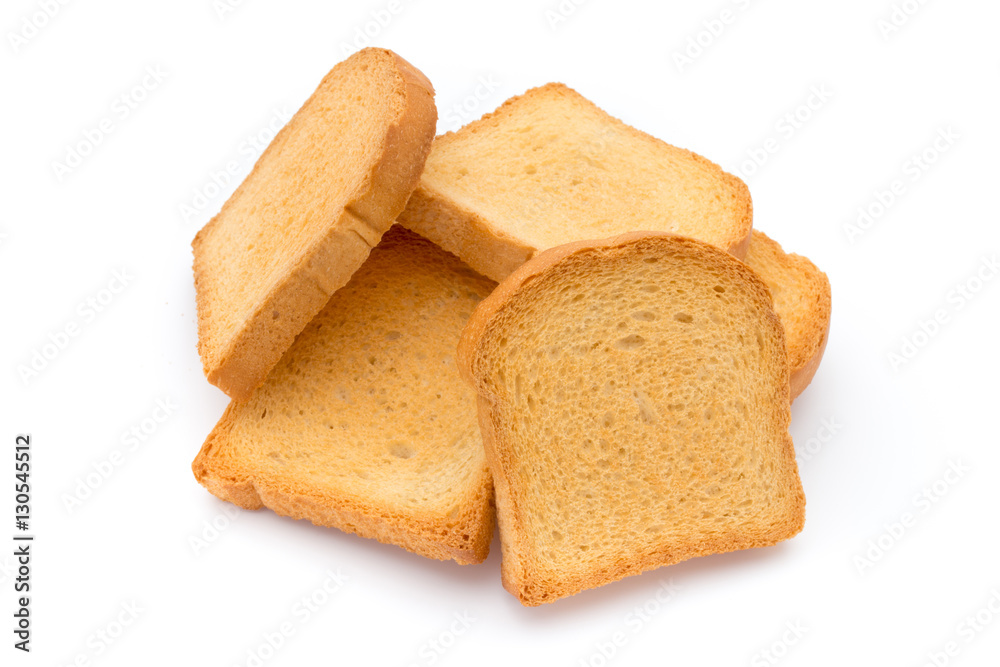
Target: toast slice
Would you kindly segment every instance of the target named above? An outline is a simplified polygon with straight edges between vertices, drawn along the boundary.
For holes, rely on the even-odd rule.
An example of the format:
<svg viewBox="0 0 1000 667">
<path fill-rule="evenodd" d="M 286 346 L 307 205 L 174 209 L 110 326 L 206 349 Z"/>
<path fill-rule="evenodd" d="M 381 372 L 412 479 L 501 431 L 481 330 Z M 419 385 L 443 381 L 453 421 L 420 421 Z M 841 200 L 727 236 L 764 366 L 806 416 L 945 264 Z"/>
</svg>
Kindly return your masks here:
<svg viewBox="0 0 1000 667">
<path fill-rule="evenodd" d="M 771 293 L 776 311 L 784 327 L 789 363 L 791 399 L 795 399 L 809 384 L 818 368 L 827 344 L 831 317 L 831 290 L 828 277 L 807 258 L 796 254 L 785 253 L 780 245 L 759 231 L 754 230 L 745 261 L 767 285 Z"/>
<path fill-rule="evenodd" d="M 299 332 L 356 271 L 403 208 L 418 180 L 433 139 L 437 115 L 430 81 L 414 67 L 391 51 L 370 48 L 359 52 L 333 68 L 312 95 L 266 149 L 247 178 L 193 241 L 195 281 L 197 296 L 199 350 L 207 378 L 233 398 L 244 399 L 260 384 Z"/>
<path fill-rule="evenodd" d="M 752 202 L 745 183 L 701 156 L 667 144 L 613 118 L 578 93 L 562 84 L 549 84 L 508 100 L 498 110 L 456 131 L 436 138 L 418 187 L 398 222 L 454 253 L 479 272 L 499 282 L 537 252 L 572 241 L 600 238 L 637 229 L 664 230 L 704 240 L 743 258 L 752 226 Z"/>
<path fill-rule="evenodd" d="M 538 605 L 650 569 L 707 554 L 771 545 L 799 533 L 804 521 L 804 499 L 788 428 L 790 417 L 788 373 L 783 331 L 765 285 L 746 265 L 711 245 L 671 234 L 636 232 L 601 241 L 571 243 L 543 252 L 516 271 L 477 307 L 459 343 L 459 370 L 478 392 L 480 426 L 494 483 L 503 555 L 503 585 L 525 605 Z"/>
<path fill-rule="evenodd" d="M 474 393 L 460 378 L 453 358 L 460 333 L 474 307 L 495 285 L 431 243 L 397 226 L 386 234 L 362 267 L 302 332 L 263 384 L 245 401 L 232 401 L 192 464 L 196 479 L 215 495 L 249 510 L 267 506 L 277 513 L 394 544 L 427 557 L 474 564 L 486 559 L 493 529 L 492 486 L 476 421 Z"/>
</svg>

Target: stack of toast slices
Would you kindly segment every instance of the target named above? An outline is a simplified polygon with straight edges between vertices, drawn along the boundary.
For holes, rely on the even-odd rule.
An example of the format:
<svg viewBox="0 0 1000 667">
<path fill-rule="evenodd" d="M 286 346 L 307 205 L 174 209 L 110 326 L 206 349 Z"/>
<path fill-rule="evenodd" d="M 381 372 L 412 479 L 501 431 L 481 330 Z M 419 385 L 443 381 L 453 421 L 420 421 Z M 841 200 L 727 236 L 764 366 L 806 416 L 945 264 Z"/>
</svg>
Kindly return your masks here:
<svg viewBox="0 0 1000 667">
<path fill-rule="evenodd" d="M 213 494 L 246 509 L 262 508 L 392 544 L 424 556 L 468 565 L 484 561 L 498 523 L 504 586 L 526 606 L 543 604 L 650 569 L 702 555 L 776 544 L 802 530 L 805 502 L 789 431 L 791 402 L 810 384 L 823 355 L 829 331 L 831 296 L 826 274 L 752 227 L 752 203 L 746 184 L 706 159 L 628 127 L 561 83 L 535 88 L 454 133 L 435 138 L 434 88 L 421 72 L 393 52 L 369 47 L 337 65 L 262 155 L 249 176 L 193 241 L 199 348 L 206 377 L 233 399 L 193 462 L 194 477 Z"/>
</svg>

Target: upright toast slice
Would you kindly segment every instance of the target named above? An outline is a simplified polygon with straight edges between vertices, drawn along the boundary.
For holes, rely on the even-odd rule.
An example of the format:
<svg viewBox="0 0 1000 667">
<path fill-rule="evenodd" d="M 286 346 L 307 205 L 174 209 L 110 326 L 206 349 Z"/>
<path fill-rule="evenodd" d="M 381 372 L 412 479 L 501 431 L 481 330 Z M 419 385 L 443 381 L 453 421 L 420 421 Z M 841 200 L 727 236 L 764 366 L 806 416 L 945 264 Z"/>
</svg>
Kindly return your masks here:
<svg viewBox="0 0 1000 667">
<path fill-rule="evenodd" d="M 301 333 L 263 384 L 246 400 L 232 402 L 193 462 L 194 476 L 216 496 L 250 510 L 266 506 L 275 512 L 394 544 L 427 557 L 475 564 L 486 558 L 493 529 L 492 486 L 476 421 L 474 392 L 460 378 L 453 358 L 460 333 L 474 307 L 495 285 L 425 239 L 396 226 L 387 233 L 366 262 Z"/>
<path fill-rule="evenodd" d="M 791 395 L 792 401 L 808 386 L 818 368 L 827 344 L 831 315 L 831 290 L 828 277 L 807 258 L 796 254 L 785 253 L 780 245 L 759 231 L 754 230 L 748 252 L 744 260 L 767 285 L 771 293 L 776 311 L 784 327 L 789 362 Z"/>
<path fill-rule="evenodd" d="M 771 545 L 797 534 L 804 522 L 804 499 L 788 429 L 790 417 L 788 373 L 783 331 L 764 283 L 743 263 L 706 243 L 670 234 L 637 232 L 602 241 L 572 243 L 543 252 L 513 273 L 475 311 L 459 342 L 459 369 L 479 394 L 479 419 L 494 483 L 503 554 L 503 585 L 527 606 L 545 603 L 646 570 L 706 554 Z"/>
<path fill-rule="evenodd" d="M 510 99 L 495 112 L 435 141 L 419 185 L 399 222 L 459 256 L 473 268 L 494 280 L 502 280 L 538 251 L 573 241 L 600 238 L 637 229 L 663 230 L 701 239 L 743 258 L 752 225 L 752 202 L 745 183 L 699 155 L 667 144 L 613 118 L 578 93 L 561 84 L 549 84 Z"/>
<path fill-rule="evenodd" d="M 433 138 L 437 115 L 430 81 L 408 62 L 386 49 L 364 49 L 333 68 L 312 95 L 266 149 L 247 178 L 193 241 L 200 353 L 208 380 L 234 398 L 244 399 L 259 385 L 299 332 L 356 271 L 403 208 L 418 180 Z"/>
</svg>

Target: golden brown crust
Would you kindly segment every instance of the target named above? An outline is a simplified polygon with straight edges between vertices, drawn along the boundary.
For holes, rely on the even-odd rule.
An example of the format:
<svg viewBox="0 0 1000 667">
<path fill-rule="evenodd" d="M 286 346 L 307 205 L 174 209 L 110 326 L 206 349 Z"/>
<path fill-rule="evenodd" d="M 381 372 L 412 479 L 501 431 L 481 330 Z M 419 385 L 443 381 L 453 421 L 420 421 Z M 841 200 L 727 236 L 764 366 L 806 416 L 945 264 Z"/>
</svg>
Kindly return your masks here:
<svg viewBox="0 0 1000 667">
<path fill-rule="evenodd" d="M 502 281 L 522 263 L 543 250 L 515 237 L 494 223 L 450 198 L 423 179 L 420 186 L 399 218 L 400 223 L 460 257 L 476 270 L 496 281 Z M 752 199 L 748 187 L 741 179 L 722 170 L 719 165 L 690 150 L 677 148 L 687 154 L 696 162 L 718 172 L 734 196 L 739 216 L 730 235 L 720 246 L 735 257 L 743 259 L 749 246 L 753 219 Z M 500 107 L 456 131 L 439 136 L 436 141 L 449 141 L 460 132 L 473 132 L 482 125 L 494 124 L 504 117 L 509 108 L 524 99 L 548 91 L 557 91 L 574 96 L 596 110 L 600 108 L 563 83 L 550 83 L 506 100 Z M 643 141 L 666 146 L 666 142 L 643 132 L 600 110 L 613 124 Z"/>
<path fill-rule="evenodd" d="M 790 392 L 791 400 L 794 401 L 806 388 L 810 384 L 818 369 L 825 351 L 829 335 L 830 319 L 827 315 L 824 329 L 817 329 L 817 339 L 820 343 L 806 363 L 796 368 L 790 377 Z"/>
<path fill-rule="evenodd" d="M 524 532 L 519 521 L 521 513 L 517 506 L 518 500 L 511 487 L 509 478 L 504 475 L 495 476 L 491 475 L 493 487 L 495 516 L 501 532 L 520 535 Z M 519 583 L 527 578 L 523 569 L 523 564 L 528 557 L 520 549 L 523 540 L 501 540 L 502 567 L 501 572 L 502 586 L 512 594 L 521 598 L 518 592 Z M 492 417 L 491 405 L 489 401 L 480 395 L 477 399 L 478 418 L 489 470 L 502 470 L 502 464 L 496 444 L 496 432 Z"/>
<path fill-rule="evenodd" d="M 743 259 L 747 253 L 751 242 L 753 219 L 753 209 L 752 198 L 748 186 L 739 178 L 731 174 L 723 172 L 731 183 L 736 193 L 738 203 L 741 213 L 739 231 L 735 234 L 728 248 L 724 248 L 735 257 Z"/>
<path fill-rule="evenodd" d="M 508 474 L 512 465 L 511 455 L 498 426 L 497 399 L 478 375 L 476 364 L 479 344 L 500 313 L 523 287 L 555 267 L 568 257 L 595 249 L 616 248 L 653 239 L 661 239 L 673 245 L 696 247 L 715 254 L 722 270 L 736 273 L 749 287 L 755 299 L 766 306 L 767 325 L 783 344 L 783 330 L 771 304 L 769 289 L 751 269 L 706 243 L 664 232 L 637 231 L 602 240 L 575 242 L 544 251 L 513 272 L 475 310 L 460 339 L 457 360 L 460 373 L 478 392 L 479 421 L 488 462 L 494 481 L 497 517 L 501 532 L 503 586 L 526 606 L 536 606 L 635 574 L 702 555 L 775 544 L 800 532 L 804 523 L 805 498 L 798 480 L 793 443 L 788 431 L 790 416 L 787 408 L 790 398 L 786 364 L 783 356 L 777 358 L 786 382 L 779 382 L 772 403 L 786 408 L 776 410 L 782 446 L 781 456 L 791 469 L 787 491 L 791 502 L 784 520 L 773 525 L 725 540 L 705 541 L 695 544 L 666 546 L 651 552 L 619 558 L 612 565 L 578 572 L 546 573 L 525 545 L 529 537 L 521 521 L 523 500 Z"/>
<path fill-rule="evenodd" d="M 806 257 L 784 251 L 779 244 L 757 229 L 752 232 L 752 243 L 744 260 L 764 281 L 772 291 L 779 290 L 797 293 L 798 297 L 792 305 L 785 304 L 782 299 L 775 298 L 776 308 L 786 329 L 786 339 L 788 343 L 791 395 L 793 402 L 811 382 L 819 366 L 826 348 L 830 328 L 832 303 L 830 283 L 827 276 Z"/>
<path fill-rule="evenodd" d="M 292 489 L 265 477 L 255 477 L 236 463 L 225 461 L 212 452 L 222 445 L 232 427 L 232 411 L 229 408 L 208 437 L 191 465 L 196 480 L 217 497 L 248 510 L 268 508 L 280 515 L 296 519 L 306 519 L 317 526 L 330 527 L 388 544 L 398 546 L 425 557 L 441 560 L 454 560 L 461 565 L 484 562 L 488 554 L 494 528 L 493 486 L 491 476 L 484 470 L 480 471 L 475 496 L 463 504 L 463 511 L 457 519 L 449 522 L 438 516 L 407 511 L 392 512 L 355 497 L 334 497 L 320 494 L 305 484 Z"/>
<path fill-rule="evenodd" d="M 400 223 L 457 256 L 463 256 L 465 261 L 483 275 L 497 282 L 502 280 L 519 266 L 536 254 L 536 249 L 500 230 L 495 228 L 481 215 L 449 199 L 428 184 L 421 182 L 411 197 L 400 219 Z"/>
<path fill-rule="evenodd" d="M 254 309 L 237 333 L 220 351 L 206 328 L 210 315 L 201 283 L 203 272 L 213 270 L 201 259 L 201 244 L 217 221 L 272 152 L 278 151 L 289 134 L 295 130 L 301 110 L 280 132 L 258 161 L 251 173 L 219 213 L 193 240 L 194 269 L 199 317 L 199 349 L 207 378 L 234 399 L 245 399 L 266 377 L 296 336 L 329 299 L 330 295 L 346 283 L 405 206 L 407 199 L 417 184 L 432 142 L 437 118 L 433 87 L 422 73 L 394 52 L 381 49 L 366 49 L 353 57 L 368 51 L 380 51 L 392 57 L 405 95 L 402 114 L 388 129 L 380 159 L 372 165 L 370 175 L 325 234 L 303 253 L 300 260 Z M 307 109 L 322 89 L 332 70 L 302 108 Z"/>
</svg>

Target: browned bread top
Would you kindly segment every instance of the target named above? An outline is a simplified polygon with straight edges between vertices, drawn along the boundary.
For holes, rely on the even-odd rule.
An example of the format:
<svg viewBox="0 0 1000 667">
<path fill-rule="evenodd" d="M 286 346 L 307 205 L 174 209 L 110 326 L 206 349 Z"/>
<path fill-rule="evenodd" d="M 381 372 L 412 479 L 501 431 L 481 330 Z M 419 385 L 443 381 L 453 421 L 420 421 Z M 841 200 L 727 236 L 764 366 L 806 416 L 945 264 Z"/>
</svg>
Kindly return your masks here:
<svg viewBox="0 0 1000 667">
<path fill-rule="evenodd" d="M 401 210 L 416 185 L 433 138 L 436 121 L 433 88 L 425 76 L 398 55 L 383 49 L 364 49 L 333 68 L 312 95 L 266 149 L 251 172 L 218 213 L 197 235 L 193 243 L 199 327 L 199 349 L 207 378 L 233 398 L 246 398 L 264 379 L 298 333 L 361 265 Z"/>
</svg>

